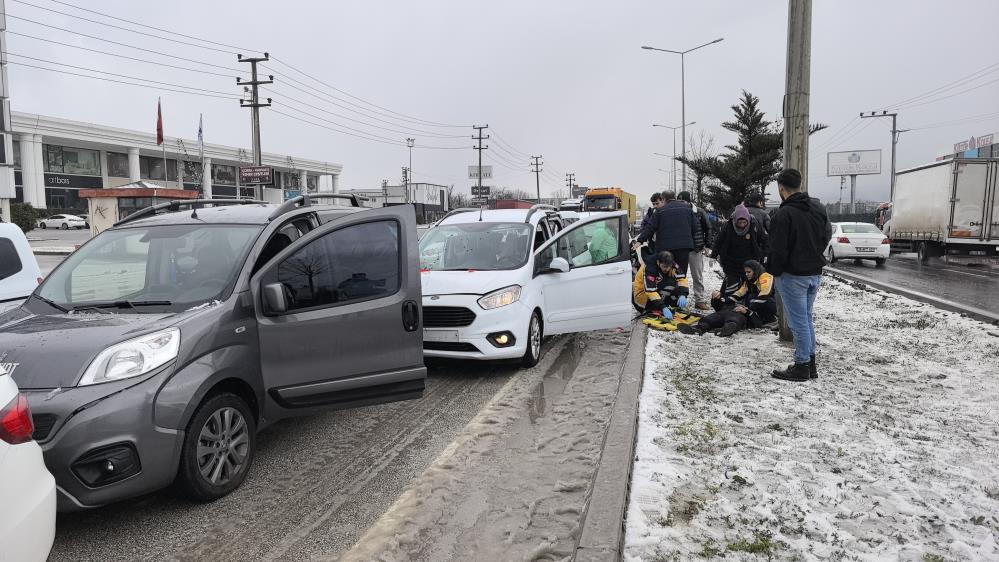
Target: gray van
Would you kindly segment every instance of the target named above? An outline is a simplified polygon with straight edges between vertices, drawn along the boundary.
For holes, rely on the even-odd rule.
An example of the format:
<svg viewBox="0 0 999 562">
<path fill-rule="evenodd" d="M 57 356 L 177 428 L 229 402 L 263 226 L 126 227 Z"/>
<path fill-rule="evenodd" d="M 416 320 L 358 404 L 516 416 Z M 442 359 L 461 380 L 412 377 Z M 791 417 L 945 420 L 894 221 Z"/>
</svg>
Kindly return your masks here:
<svg viewBox="0 0 999 562">
<path fill-rule="evenodd" d="M 316 204 L 306 195 L 278 205 L 249 201 L 175 201 L 140 210 L 89 241 L 57 267 L 21 307 L 0 315 L 0 360 L 27 396 L 33 415 L 35 437 L 58 484 L 61 511 L 98 506 L 157 490 L 173 483 L 191 498 L 208 502 L 230 493 L 243 482 L 254 458 L 256 432 L 278 420 L 331 408 L 346 408 L 421 397 L 425 385 L 421 325 L 421 291 L 415 214 L 411 206 L 370 209 Z"/>
</svg>

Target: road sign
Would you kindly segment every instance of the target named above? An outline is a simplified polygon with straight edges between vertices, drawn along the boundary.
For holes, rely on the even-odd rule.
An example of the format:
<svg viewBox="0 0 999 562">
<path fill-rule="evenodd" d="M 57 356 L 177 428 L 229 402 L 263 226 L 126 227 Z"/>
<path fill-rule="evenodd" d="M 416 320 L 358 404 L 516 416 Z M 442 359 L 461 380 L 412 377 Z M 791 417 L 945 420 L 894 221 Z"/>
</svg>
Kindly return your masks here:
<svg viewBox="0 0 999 562">
<path fill-rule="evenodd" d="M 240 185 L 244 186 L 255 185 L 271 185 L 274 183 L 273 168 L 266 166 L 246 166 L 239 168 L 240 172 Z"/>
<path fill-rule="evenodd" d="M 470 203 L 478 205 L 479 204 L 483 204 L 487 203 L 488 199 L 489 198 L 483 197 L 474 197 L 470 199 Z"/>
<path fill-rule="evenodd" d="M 471 192 L 472 196 L 479 197 L 488 197 L 490 194 L 490 186 L 471 186 Z"/>
<path fill-rule="evenodd" d="M 573 185 L 571 191 L 571 198 L 580 198 L 584 197 L 588 188 L 584 186 Z"/>
<path fill-rule="evenodd" d="M 864 150 L 827 153 L 827 176 L 846 176 L 876 174 L 881 174 L 881 149 L 876 150 Z"/>
<path fill-rule="evenodd" d="M 481 167 L 482 172 L 481 179 L 492 179 L 492 165 L 485 165 Z M 468 168 L 468 175 L 469 179 L 479 179 L 479 166 L 471 165 Z"/>
</svg>

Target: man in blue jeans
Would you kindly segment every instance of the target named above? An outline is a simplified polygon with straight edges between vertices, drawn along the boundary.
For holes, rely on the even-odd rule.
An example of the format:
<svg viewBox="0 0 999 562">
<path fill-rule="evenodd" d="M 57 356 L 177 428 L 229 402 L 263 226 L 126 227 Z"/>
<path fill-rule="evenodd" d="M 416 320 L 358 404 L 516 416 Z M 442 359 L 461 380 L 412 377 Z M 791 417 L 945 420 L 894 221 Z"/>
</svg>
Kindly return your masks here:
<svg viewBox="0 0 999 562">
<path fill-rule="evenodd" d="M 821 282 L 823 267 L 826 263 L 824 253 L 832 234 L 832 228 L 824 209 L 818 200 L 801 191 L 801 173 L 793 169 L 785 169 L 776 177 L 782 204 L 770 221 L 770 252 L 766 269 L 776 278 L 776 287 L 783 303 L 783 312 L 794 337 L 794 362 L 785 369 L 773 370 L 773 377 L 783 380 L 802 382 L 818 377 L 815 359 L 815 332 L 813 320 L 813 307 Z"/>
</svg>

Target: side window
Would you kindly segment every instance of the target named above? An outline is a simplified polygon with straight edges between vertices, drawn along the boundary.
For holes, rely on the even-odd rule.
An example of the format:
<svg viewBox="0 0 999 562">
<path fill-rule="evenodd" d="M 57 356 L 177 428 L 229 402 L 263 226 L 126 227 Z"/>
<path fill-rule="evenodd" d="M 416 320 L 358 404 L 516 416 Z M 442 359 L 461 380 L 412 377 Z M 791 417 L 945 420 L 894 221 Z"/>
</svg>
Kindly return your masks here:
<svg viewBox="0 0 999 562">
<path fill-rule="evenodd" d="M 21 271 L 22 265 L 19 255 L 11 240 L 7 238 L 0 238 L 0 280 L 7 278 Z"/>
<path fill-rule="evenodd" d="M 586 224 L 571 231 L 560 239 L 558 243 L 560 255 L 568 260 L 571 266 L 576 267 L 601 264 L 618 260 L 621 255 L 619 236 L 619 220 L 616 216 Z"/>
<path fill-rule="evenodd" d="M 535 230 L 533 249 L 536 250 L 539 248 L 548 240 L 549 236 L 547 228 L 544 221 L 540 221 L 537 226 Z"/>
<path fill-rule="evenodd" d="M 329 233 L 311 242 L 287 258 L 268 274 L 263 283 L 280 282 L 285 289 L 289 310 L 298 310 L 316 307 L 344 304 L 388 296 L 398 292 L 400 285 L 400 244 L 398 223 L 394 221 L 380 221 L 349 226 Z"/>
</svg>

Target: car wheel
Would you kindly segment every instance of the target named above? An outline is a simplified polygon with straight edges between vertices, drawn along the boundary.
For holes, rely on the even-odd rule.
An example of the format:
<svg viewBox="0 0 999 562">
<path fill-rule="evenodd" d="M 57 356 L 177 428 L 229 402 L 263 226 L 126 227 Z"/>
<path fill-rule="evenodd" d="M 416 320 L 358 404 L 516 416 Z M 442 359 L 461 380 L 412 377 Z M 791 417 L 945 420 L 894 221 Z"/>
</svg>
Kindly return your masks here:
<svg viewBox="0 0 999 562">
<path fill-rule="evenodd" d="M 925 264 L 929 262 L 930 256 L 930 248 L 928 242 L 919 242 L 916 247 L 917 259 L 919 263 Z"/>
<path fill-rule="evenodd" d="M 46 223 L 44 222 L 40 222 L 39 225 L 41 229 L 46 229 L 47 227 Z"/>
<path fill-rule="evenodd" d="M 877 258 L 876 260 L 875 258 L 876 266 L 885 266 L 887 259 L 885 258 Z"/>
<path fill-rule="evenodd" d="M 68 228 L 69 228 L 67 223 L 62 223 L 60 228 L 63 230 L 68 230 Z"/>
<path fill-rule="evenodd" d="M 829 264 L 835 264 L 837 260 L 833 251 L 832 247 L 830 247 L 827 252 L 827 260 Z"/>
<path fill-rule="evenodd" d="M 240 486 L 249 471 L 255 452 L 255 422 L 249 407 L 242 399 L 232 393 L 223 393 L 211 397 L 201 404 L 188 425 L 184 440 L 176 485 L 183 494 L 198 501 L 213 501 L 228 494 Z"/>
<path fill-rule="evenodd" d="M 529 368 L 536 366 L 540 359 L 543 334 L 543 328 L 539 312 L 535 311 L 531 317 L 527 338 L 527 348 L 522 359 L 522 365 Z"/>
</svg>

